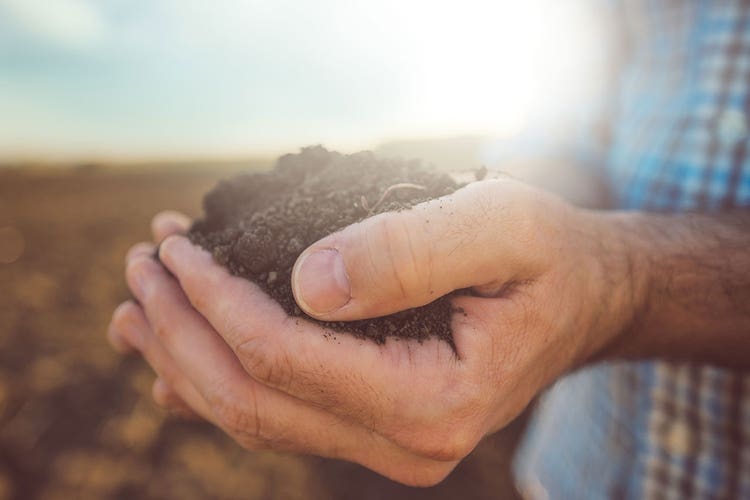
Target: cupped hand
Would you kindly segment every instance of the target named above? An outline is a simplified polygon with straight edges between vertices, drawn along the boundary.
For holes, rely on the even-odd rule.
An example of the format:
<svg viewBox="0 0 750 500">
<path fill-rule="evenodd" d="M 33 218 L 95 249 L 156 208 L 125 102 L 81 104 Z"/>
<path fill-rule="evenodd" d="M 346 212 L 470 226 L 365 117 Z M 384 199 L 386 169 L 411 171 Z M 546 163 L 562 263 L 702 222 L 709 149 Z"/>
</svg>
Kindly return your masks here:
<svg viewBox="0 0 750 500">
<path fill-rule="evenodd" d="M 603 216 L 574 208 L 560 199 L 509 179 L 474 183 L 453 194 L 401 212 L 380 214 L 318 241 L 300 255 L 291 278 L 299 306 L 311 316 L 327 320 L 349 320 L 378 316 L 425 304 L 451 291 L 468 288 L 474 293 L 451 298 L 459 312 L 451 319 L 456 351 L 443 341 L 388 341 L 384 346 L 343 334 L 331 336 L 315 323 L 289 316 L 254 284 L 231 275 L 212 261 L 211 255 L 175 233 L 160 244 L 159 256 L 164 267 L 150 257 L 152 249 L 142 244 L 128 254 L 127 281 L 139 304 L 127 303 L 115 312 L 109 335 L 117 347 L 131 346 L 141 352 L 160 377 L 160 390 L 154 394 L 162 403 L 192 411 L 219 426 L 245 446 L 293 450 L 356 461 L 398 481 L 425 486 L 439 481 L 488 434 L 506 425 L 540 391 L 560 375 L 590 359 L 626 328 L 631 312 L 627 259 Z M 155 240 L 184 229 L 186 220 L 163 214 L 154 221 Z"/>
<path fill-rule="evenodd" d="M 157 374 L 152 390 L 154 401 L 183 417 L 204 419 L 221 428 L 241 445 L 249 449 L 269 449 L 307 453 L 356 462 L 403 483 L 414 485 L 431 485 L 445 477 L 457 464 L 459 460 L 434 460 L 411 453 L 370 429 L 254 380 L 223 338 L 191 304 L 177 281 L 154 258 L 156 244 L 143 242 L 132 246 L 126 257 L 127 281 L 137 300 L 124 302 L 115 311 L 107 333 L 109 341 L 116 350 L 125 353 L 135 350 L 141 354 Z M 181 214 L 165 212 L 156 216 L 151 224 L 154 241 L 159 243 L 169 236 L 186 233 L 190 221 Z M 206 270 L 223 272 L 208 259 L 199 263 L 210 267 Z M 203 257 L 203 252 L 191 247 Z M 240 285 L 250 285 L 242 279 Z"/>
</svg>

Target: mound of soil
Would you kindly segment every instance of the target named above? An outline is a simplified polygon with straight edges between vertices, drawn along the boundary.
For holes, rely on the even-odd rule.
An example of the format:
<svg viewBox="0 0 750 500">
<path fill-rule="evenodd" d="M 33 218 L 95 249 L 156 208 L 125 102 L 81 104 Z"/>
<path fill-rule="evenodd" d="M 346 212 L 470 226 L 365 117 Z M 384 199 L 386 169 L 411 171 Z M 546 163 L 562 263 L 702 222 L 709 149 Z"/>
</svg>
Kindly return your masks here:
<svg viewBox="0 0 750 500">
<path fill-rule="evenodd" d="M 302 149 L 300 153 L 282 156 L 271 171 L 246 174 L 219 183 L 204 199 L 205 218 L 196 221 L 188 235 L 193 242 L 211 251 L 215 259 L 232 273 L 255 282 L 292 316 L 304 316 L 330 330 L 347 332 L 382 343 L 389 337 L 415 339 L 421 341 L 434 336 L 453 345 L 450 322 L 452 311 L 448 297 L 442 297 L 427 305 L 379 318 L 348 322 L 321 322 L 308 317 L 297 306 L 291 290 L 291 272 L 297 258 L 304 249 L 321 238 L 368 217 L 382 212 L 406 209 L 418 203 L 454 192 L 459 186 L 450 176 L 422 166 L 417 162 L 381 159 L 368 152 L 344 155 L 317 146 Z"/>
</svg>

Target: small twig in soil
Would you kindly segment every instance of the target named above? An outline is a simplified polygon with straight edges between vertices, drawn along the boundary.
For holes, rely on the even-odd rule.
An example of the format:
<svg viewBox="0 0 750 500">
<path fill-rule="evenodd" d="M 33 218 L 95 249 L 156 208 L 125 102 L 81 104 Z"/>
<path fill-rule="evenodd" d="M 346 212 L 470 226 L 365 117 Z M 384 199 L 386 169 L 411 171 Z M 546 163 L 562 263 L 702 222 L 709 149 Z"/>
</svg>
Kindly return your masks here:
<svg viewBox="0 0 750 500">
<path fill-rule="evenodd" d="M 369 208 L 367 200 L 365 196 L 363 195 L 362 194 L 360 202 L 362 207 L 369 212 L 370 212 L 370 208 Z"/>
<path fill-rule="evenodd" d="M 370 208 L 366 199 L 363 195 L 361 198 L 362 207 L 368 211 L 368 215 L 372 215 L 383 203 L 389 194 L 394 191 L 401 189 L 410 189 L 425 190 L 428 188 L 422 185 L 410 183 L 399 183 L 390 186 L 386 189 L 375 204 Z"/>
</svg>

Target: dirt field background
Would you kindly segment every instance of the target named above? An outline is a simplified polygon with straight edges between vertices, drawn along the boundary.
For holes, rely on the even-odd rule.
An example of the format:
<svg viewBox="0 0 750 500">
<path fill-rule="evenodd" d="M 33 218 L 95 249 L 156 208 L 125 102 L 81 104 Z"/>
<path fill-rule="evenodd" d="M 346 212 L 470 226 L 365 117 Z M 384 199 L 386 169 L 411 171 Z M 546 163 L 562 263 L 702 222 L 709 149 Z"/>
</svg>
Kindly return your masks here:
<svg viewBox="0 0 750 500">
<path fill-rule="evenodd" d="M 150 402 L 150 388 L 154 377 L 146 365 L 135 357 L 120 357 L 109 349 L 103 336 L 113 308 L 129 296 L 122 277 L 123 257 L 130 244 L 149 237 L 148 226 L 152 214 L 168 207 L 194 215 L 199 214 L 201 195 L 230 170 L 183 168 L 134 170 L 89 168 L 57 170 L 0 170 L 0 241 L 0 279 L 0 499 L 189 499 L 278 498 L 323 499 L 516 498 L 509 477 L 509 459 L 522 425 L 520 421 L 484 442 L 447 480 L 432 489 L 407 489 L 353 464 L 324 459 L 244 451 L 219 432 L 204 424 L 173 419 Z M 20 257 L 12 262 L 13 247 L 22 239 L 25 246 Z"/>
</svg>

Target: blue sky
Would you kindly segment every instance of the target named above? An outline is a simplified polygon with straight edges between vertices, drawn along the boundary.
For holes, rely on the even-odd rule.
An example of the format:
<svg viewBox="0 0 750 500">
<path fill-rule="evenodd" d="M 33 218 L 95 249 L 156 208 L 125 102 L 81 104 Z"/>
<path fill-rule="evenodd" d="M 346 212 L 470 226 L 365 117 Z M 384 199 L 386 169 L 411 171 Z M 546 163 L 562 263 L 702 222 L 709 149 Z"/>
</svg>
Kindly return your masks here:
<svg viewBox="0 0 750 500">
<path fill-rule="evenodd" d="M 226 156 L 278 153 L 314 142 L 346 150 L 364 148 L 392 138 L 473 133 L 513 134 L 569 97 L 571 87 L 580 90 L 580 83 L 570 81 L 570 75 L 581 73 L 582 51 L 589 43 L 586 13 L 566 8 L 554 15 L 554 0 L 522 2 L 426 2 L 332 0 L 306 1 L 202 0 L 0 0 L 0 159 L 39 158 L 51 160 Z M 560 36 L 569 42 L 561 49 Z"/>
</svg>

